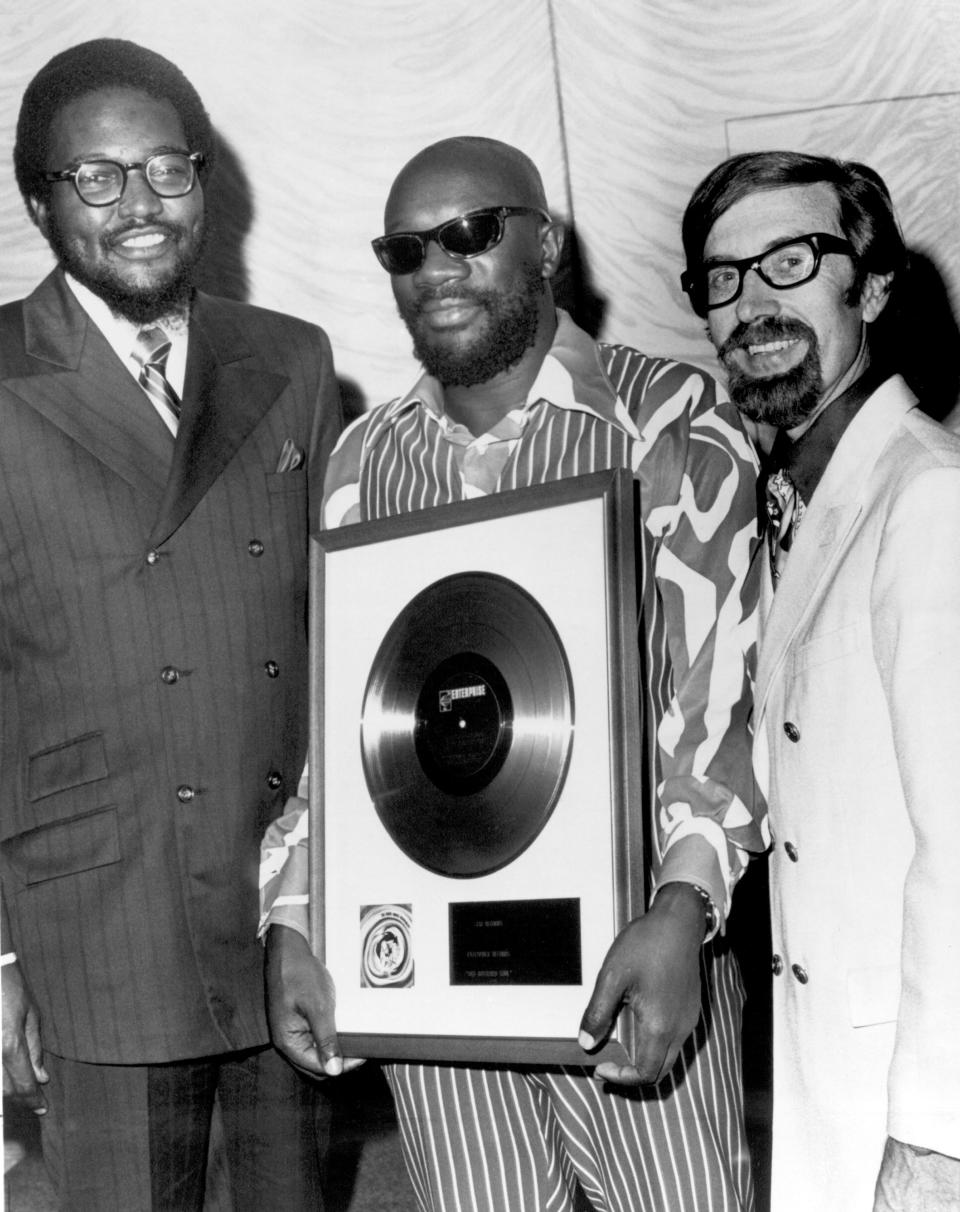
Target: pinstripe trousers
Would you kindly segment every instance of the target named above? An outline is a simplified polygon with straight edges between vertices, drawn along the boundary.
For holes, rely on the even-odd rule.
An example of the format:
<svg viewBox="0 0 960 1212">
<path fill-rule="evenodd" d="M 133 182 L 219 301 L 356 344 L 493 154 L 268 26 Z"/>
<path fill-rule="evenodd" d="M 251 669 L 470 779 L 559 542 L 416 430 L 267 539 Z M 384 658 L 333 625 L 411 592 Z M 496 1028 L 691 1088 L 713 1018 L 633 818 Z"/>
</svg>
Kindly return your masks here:
<svg viewBox="0 0 960 1212">
<path fill-rule="evenodd" d="M 51 1083 L 46 1087 L 50 1110 L 41 1120 L 44 1160 L 63 1212 L 254 1212 L 315 1212 L 322 1207 L 322 1162 L 327 1148 L 332 1103 L 324 1087 L 300 1077 L 271 1046 L 212 1058 L 144 1066 L 84 1064 L 45 1053 Z M 207 1183 L 208 1149 L 215 1099 L 219 1096 L 222 1128 L 217 1159 L 226 1169 L 213 1185 Z"/>
<path fill-rule="evenodd" d="M 704 948 L 701 966 L 705 1009 L 672 1072 L 657 1088 L 627 1091 L 603 1087 L 585 1069 L 472 1067 L 396 1064 L 385 1068 L 397 1109 L 405 1160 L 419 1204 L 425 1212 L 575 1212 L 578 1186 L 597 1212 L 744 1212 L 753 1208 L 754 1196 L 743 1114 L 740 1035 L 743 989 L 736 960 L 723 942 Z"/>
</svg>

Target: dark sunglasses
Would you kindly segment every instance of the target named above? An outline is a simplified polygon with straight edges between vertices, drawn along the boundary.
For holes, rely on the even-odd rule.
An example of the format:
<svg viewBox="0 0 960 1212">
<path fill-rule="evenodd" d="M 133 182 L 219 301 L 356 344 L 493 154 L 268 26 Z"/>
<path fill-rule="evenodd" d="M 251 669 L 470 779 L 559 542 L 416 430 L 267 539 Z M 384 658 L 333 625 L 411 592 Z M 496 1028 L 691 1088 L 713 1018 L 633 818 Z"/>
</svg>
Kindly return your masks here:
<svg viewBox="0 0 960 1212">
<path fill-rule="evenodd" d="M 424 264 L 428 243 L 434 240 L 447 255 L 461 259 L 479 256 L 499 244 L 503 238 L 505 218 L 512 215 L 537 215 L 546 222 L 551 222 L 550 215 L 538 208 L 519 206 L 498 206 L 478 209 L 448 220 L 432 229 L 418 232 L 401 232 L 379 237 L 370 242 L 382 267 L 393 276 L 413 273 Z"/>
</svg>

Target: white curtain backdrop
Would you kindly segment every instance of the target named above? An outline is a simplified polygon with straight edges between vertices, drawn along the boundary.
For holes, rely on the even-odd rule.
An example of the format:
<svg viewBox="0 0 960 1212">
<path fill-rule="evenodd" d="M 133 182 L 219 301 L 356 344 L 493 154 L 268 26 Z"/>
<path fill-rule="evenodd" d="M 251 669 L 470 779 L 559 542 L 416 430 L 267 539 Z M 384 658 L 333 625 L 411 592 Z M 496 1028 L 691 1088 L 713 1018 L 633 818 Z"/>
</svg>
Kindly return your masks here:
<svg viewBox="0 0 960 1212">
<path fill-rule="evenodd" d="M 87 37 L 130 37 L 171 57 L 197 85 L 226 147 L 222 171 L 209 192 L 222 234 L 207 279 L 212 288 L 308 318 L 326 327 L 355 404 L 369 406 L 406 388 L 414 373 L 405 332 L 393 308 L 387 277 L 373 259 L 368 240 L 380 232 L 383 202 L 395 173 L 410 155 L 433 140 L 457 133 L 487 134 L 516 143 L 540 164 L 555 213 L 574 221 L 601 336 L 713 366 L 711 350 L 679 290 L 679 217 L 694 185 L 730 151 L 786 145 L 865 159 L 885 173 L 901 211 L 909 243 L 929 260 L 959 315 L 958 183 L 960 179 L 960 5 L 954 0 L 445 0 L 170 0 L 163 5 L 122 0 L 0 0 L 0 302 L 27 293 L 51 265 L 48 253 L 21 206 L 9 160 L 20 96 L 32 74 L 56 52 Z"/>
</svg>

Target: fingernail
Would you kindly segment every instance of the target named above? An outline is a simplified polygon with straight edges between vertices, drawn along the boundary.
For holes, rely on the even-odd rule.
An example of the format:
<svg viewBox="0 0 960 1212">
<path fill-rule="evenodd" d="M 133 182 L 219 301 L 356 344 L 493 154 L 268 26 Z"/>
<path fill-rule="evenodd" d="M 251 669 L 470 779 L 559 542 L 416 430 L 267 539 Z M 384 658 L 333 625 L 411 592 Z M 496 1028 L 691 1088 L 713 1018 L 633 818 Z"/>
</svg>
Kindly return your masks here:
<svg viewBox="0 0 960 1212">
<path fill-rule="evenodd" d="M 595 1046 L 595 1042 L 592 1036 L 585 1031 L 581 1029 L 579 1033 L 578 1040 L 579 1046 L 586 1051 L 591 1051 Z"/>
<path fill-rule="evenodd" d="M 328 1075 L 332 1076 L 341 1075 L 343 1068 L 342 1057 L 336 1056 L 327 1059 L 324 1064 L 325 1071 Z"/>
</svg>

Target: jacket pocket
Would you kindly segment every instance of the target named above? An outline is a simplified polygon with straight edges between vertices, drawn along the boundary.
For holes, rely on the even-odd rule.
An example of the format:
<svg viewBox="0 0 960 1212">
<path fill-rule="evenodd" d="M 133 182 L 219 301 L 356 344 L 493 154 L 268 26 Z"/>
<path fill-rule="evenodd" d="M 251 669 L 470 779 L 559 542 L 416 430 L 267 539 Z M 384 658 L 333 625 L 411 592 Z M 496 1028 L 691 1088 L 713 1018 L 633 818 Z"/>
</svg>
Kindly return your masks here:
<svg viewBox="0 0 960 1212">
<path fill-rule="evenodd" d="M 900 971 L 898 965 L 888 965 L 849 970 L 847 979 L 848 1007 L 851 1025 L 856 1028 L 896 1021 L 899 1012 L 900 990 Z"/>
<path fill-rule="evenodd" d="M 102 733 L 91 733 L 77 737 L 53 747 L 30 755 L 27 760 L 27 799 L 34 802 L 61 791 L 100 780 L 107 776 L 107 766 Z"/>
<path fill-rule="evenodd" d="M 290 471 L 282 472 L 266 473 L 265 478 L 268 492 L 271 496 L 302 493 L 306 491 L 307 480 L 305 467 L 300 467 Z"/>
<path fill-rule="evenodd" d="M 869 640 L 867 626 L 858 622 L 853 622 L 835 630 L 821 633 L 809 637 L 795 652 L 793 663 L 794 670 L 797 674 L 804 670 L 841 659 L 863 647 Z"/>
<path fill-rule="evenodd" d="M 121 853 L 116 806 L 107 806 L 92 813 L 30 830 L 4 843 L 4 855 L 28 886 L 116 863 L 121 859 Z"/>
</svg>

